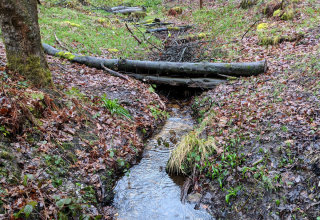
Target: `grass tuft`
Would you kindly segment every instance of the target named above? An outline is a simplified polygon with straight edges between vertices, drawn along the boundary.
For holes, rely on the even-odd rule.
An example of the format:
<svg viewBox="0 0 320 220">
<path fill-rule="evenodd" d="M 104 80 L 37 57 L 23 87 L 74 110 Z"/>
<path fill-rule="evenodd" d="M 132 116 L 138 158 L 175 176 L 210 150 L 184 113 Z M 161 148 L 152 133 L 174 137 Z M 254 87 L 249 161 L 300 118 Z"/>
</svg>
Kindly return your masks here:
<svg viewBox="0 0 320 220">
<path fill-rule="evenodd" d="M 176 148 L 172 152 L 169 160 L 167 165 L 167 169 L 169 173 L 186 174 L 193 166 L 195 162 L 200 161 L 204 161 L 207 156 L 212 153 L 215 149 L 215 141 L 213 137 L 209 137 L 206 139 L 200 138 L 200 132 L 194 131 L 184 136 Z"/>
</svg>

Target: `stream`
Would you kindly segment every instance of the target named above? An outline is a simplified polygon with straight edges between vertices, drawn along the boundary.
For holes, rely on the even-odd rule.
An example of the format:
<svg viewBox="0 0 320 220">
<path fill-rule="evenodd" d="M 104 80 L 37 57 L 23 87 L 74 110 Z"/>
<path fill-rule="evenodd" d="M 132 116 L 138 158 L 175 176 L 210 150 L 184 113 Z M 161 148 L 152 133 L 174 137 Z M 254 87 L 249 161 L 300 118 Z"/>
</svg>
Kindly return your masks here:
<svg viewBox="0 0 320 220">
<path fill-rule="evenodd" d="M 118 182 L 114 190 L 115 194 L 114 205 L 118 210 L 118 214 L 117 219 L 122 220 L 155 220 L 159 219 L 163 220 L 170 219 L 213 219 L 208 213 L 202 210 L 194 210 L 195 205 L 187 202 L 184 204 L 180 201 L 181 187 L 184 180 L 180 177 L 171 177 L 166 173 L 165 168 L 170 155 L 170 150 L 174 149 L 176 143 L 180 140 L 182 136 L 193 128 L 193 121 L 188 111 L 180 109 L 175 106 L 173 106 L 170 116 L 160 132 L 149 140 L 147 144 L 141 160 L 139 164 L 132 167 L 127 175 L 123 176 Z"/>
</svg>

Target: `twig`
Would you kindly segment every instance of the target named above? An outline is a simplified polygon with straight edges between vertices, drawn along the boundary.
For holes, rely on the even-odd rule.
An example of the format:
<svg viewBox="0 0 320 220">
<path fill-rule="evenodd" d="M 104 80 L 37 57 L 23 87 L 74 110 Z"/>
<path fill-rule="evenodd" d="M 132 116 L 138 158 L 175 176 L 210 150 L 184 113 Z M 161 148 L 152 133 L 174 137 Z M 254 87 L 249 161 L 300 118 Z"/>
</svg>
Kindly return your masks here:
<svg viewBox="0 0 320 220">
<path fill-rule="evenodd" d="M 106 67 L 105 67 L 103 63 L 101 63 L 101 67 L 106 71 L 110 73 L 110 74 L 114 76 L 119 77 L 128 81 L 130 79 L 126 76 L 122 75 L 122 74 L 112 70 Z"/>
<path fill-rule="evenodd" d="M 241 39 L 242 41 L 245 36 L 256 23 L 262 19 L 259 19 L 255 21 L 247 30 L 243 35 Z"/>
<path fill-rule="evenodd" d="M 162 50 L 152 43 L 147 39 L 142 31 L 135 25 L 134 26 L 142 35 L 145 41 L 147 42 L 155 48 L 160 52 L 162 52 Z"/>
<path fill-rule="evenodd" d="M 180 63 L 183 59 L 184 54 L 187 48 L 188 47 L 184 47 L 184 49 L 182 51 L 181 56 L 179 61 Z"/>
<path fill-rule="evenodd" d="M 101 180 L 100 176 L 98 174 L 98 179 L 100 184 L 101 190 L 101 201 L 102 203 L 105 197 L 105 189 Z"/>
<path fill-rule="evenodd" d="M 127 24 L 126 22 L 125 25 L 127 29 L 134 39 L 140 44 L 142 43 L 141 40 L 139 40 L 137 36 L 134 35 L 134 34 Z"/>
<path fill-rule="evenodd" d="M 58 38 L 55 32 L 54 34 L 56 42 L 60 45 L 62 49 L 67 50 L 68 50 L 62 43 Z"/>
</svg>

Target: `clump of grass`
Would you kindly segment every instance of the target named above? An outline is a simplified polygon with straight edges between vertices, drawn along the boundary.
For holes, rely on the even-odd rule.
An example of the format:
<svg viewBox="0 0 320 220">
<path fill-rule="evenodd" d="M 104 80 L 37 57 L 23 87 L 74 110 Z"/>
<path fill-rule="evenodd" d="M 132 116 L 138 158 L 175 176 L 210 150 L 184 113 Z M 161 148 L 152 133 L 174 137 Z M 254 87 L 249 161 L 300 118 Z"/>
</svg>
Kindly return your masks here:
<svg viewBox="0 0 320 220">
<path fill-rule="evenodd" d="M 206 139 L 201 138 L 199 130 L 191 132 L 183 137 L 181 141 L 178 145 L 172 152 L 169 160 L 167 165 L 167 169 L 169 173 L 186 174 L 194 166 L 196 162 L 204 161 L 207 156 L 212 153 L 215 149 L 215 142 L 213 137 L 209 137 Z"/>
<path fill-rule="evenodd" d="M 116 99 L 108 99 L 107 100 L 106 95 L 103 95 L 101 99 L 102 103 L 103 106 L 109 110 L 112 115 L 115 114 L 120 115 L 126 117 L 126 118 L 131 120 L 132 118 L 132 117 L 129 112 L 125 108 L 118 104 L 118 100 Z"/>
</svg>

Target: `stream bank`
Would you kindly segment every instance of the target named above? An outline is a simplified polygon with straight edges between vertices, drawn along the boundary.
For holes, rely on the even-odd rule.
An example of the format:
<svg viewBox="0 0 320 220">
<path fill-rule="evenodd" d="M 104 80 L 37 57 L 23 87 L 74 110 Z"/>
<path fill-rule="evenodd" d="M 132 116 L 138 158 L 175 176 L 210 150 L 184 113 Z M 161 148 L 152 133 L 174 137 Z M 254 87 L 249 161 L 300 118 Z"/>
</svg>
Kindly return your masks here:
<svg viewBox="0 0 320 220">
<path fill-rule="evenodd" d="M 5 66 L 6 62 L 4 46 L 0 44 L 0 78 L 0 99 L 1 103 L 0 126 L 0 219 L 20 218 L 43 219 L 93 218 L 112 219 L 115 211 L 111 205 L 113 197 L 113 186 L 120 175 L 139 160 L 144 148 L 144 142 L 162 123 L 166 115 L 166 106 L 156 93 L 147 85 L 133 79 L 128 81 L 107 75 L 103 71 L 83 66 L 49 56 L 47 58 L 53 77 L 55 88 L 39 89 L 33 87 L 23 78 L 7 70 Z"/>
</svg>

